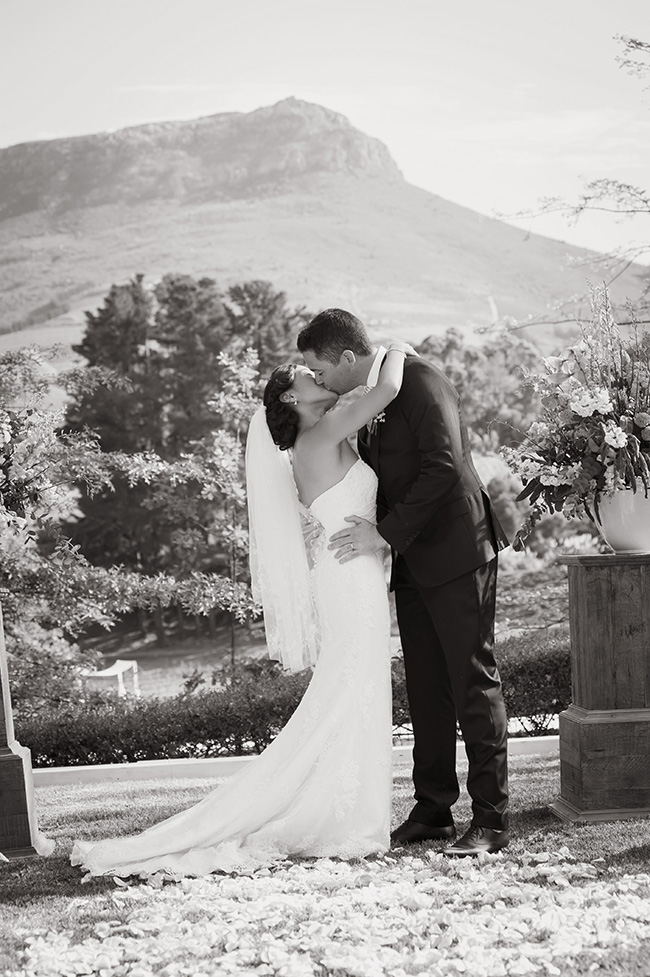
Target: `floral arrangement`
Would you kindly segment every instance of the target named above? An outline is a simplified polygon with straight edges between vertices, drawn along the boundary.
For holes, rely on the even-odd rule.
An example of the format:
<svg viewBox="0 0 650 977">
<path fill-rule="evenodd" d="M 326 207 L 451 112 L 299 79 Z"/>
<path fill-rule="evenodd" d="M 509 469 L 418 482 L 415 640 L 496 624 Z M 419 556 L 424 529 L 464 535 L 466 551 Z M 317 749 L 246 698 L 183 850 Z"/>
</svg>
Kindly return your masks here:
<svg viewBox="0 0 650 977">
<path fill-rule="evenodd" d="M 562 512 L 567 518 L 587 516 L 595 521 L 599 521 L 599 502 L 602 497 L 623 489 L 642 489 L 647 497 L 650 483 L 650 333 L 641 331 L 634 321 L 631 336 L 623 335 L 612 314 L 608 290 L 605 285 L 592 289 L 592 315 L 590 324 L 583 328 L 581 342 L 558 355 L 544 359 L 545 373 L 525 372 L 525 380 L 541 397 L 541 418 L 533 423 L 520 444 L 502 449 L 502 454 L 510 467 L 522 480 L 524 487 L 517 499 L 529 501 L 530 512 L 513 545 L 521 550 L 525 538 L 545 512 Z"/>
</svg>

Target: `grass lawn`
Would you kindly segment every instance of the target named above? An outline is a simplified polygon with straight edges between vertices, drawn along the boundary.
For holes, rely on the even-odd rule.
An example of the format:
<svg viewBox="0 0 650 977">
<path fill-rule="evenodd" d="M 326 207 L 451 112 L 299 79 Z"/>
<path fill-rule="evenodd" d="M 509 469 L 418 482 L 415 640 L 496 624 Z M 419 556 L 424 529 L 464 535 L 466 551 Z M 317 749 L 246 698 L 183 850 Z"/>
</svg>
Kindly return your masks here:
<svg viewBox="0 0 650 977">
<path fill-rule="evenodd" d="M 514 757 L 511 761 L 512 826 L 513 840 L 506 853 L 481 863 L 443 859 L 435 856 L 436 846 L 424 844 L 393 850 L 388 858 L 375 860 L 369 871 L 358 865 L 357 888 L 380 893 L 384 903 L 393 892 L 403 913 L 404 891 L 435 891 L 438 885 L 450 887 L 457 913 L 470 911 L 478 893 L 497 885 L 504 886 L 500 914 L 525 913 L 526 898 L 567 900 L 566 888 L 576 897 L 585 886 L 602 886 L 603 907 L 595 907 L 591 889 L 589 911 L 607 912 L 622 899 L 646 899 L 648 935 L 650 930 L 650 818 L 575 827 L 557 820 L 546 807 L 559 790 L 559 762 L 555 757 Z M 21 860 L 0 866 L 0 973 L 19 971 L 26 939 L 36 934 L 65 933 L 66 948 L 92 936 L 97 939 L 130 918 L 132 940 L 134 904 L 140 914 L 165 895 L 165 909 L 157 908 L 177 920 L 181 895 L 185 913 L 193 903 L 177 885 L 165 886 L 161 893 L 138 881 L 127 888 L 117 888 L 111 879 L 95 879 L 82 886 L 80 873 L 67 860 L 74 837 L 97 838 L 136 831 L 200 799 L 216 783 L 198 779 L 112 784 L 96 784 L 38 788 L 39 823 L 44 833 L 57 841 L 56 853 L 49 858 Z M 321 969 L 307 970 L 269 951 L 247 970 L 235 954 L 245 952 L 247 945 L 231 944 L 232 961 L 218 969 L 206 969 L 206 963 L 174 966 L 147 968 L 133 956 L 112 969 L 108 960 L 97 956 L 97 964 L 58 969 L 54 937 L 47 937 L 52 945 L 51 968 L 41 963 L 35 974 L 90 973 L 143 975 L 147 974 L 262 973 L 298 977 L 306 973 L 369 976 L 389 973 L 364 959 L 325 957 Z M 467 970 L 467 974 L 611 974 L 647 977 L 650 973 L 650 940 L 621 929 L 620 945 L 608 945 L 604 936 L 598 951 L 587 950 L 566 969 L 559 970 L 557 957 L 531 962 L 532 970 L 511 962 L 505 970 Z M 402 763 L 395 768 L 393 816 L 397 824 L 411 807 L 410 765 Z M 447 968 L 443 954 L 436 965 L 402 971 L 396 965 L 392 972 L 436 975 L 463 971 L 453 960 Z M 258 883 L 268 885 L 317 865 L 305 861 L 276 869 Z M 224 895 L 235 879 L 190 882 Z M 469 801 L 464 792 L 455 809 L 459 828 L 469 819 Z M 400 940 L 385 937 L 383 954 L 397 954 Z M 135 930 L 146 940 L 152 920 Z M 462 950 L 457 939 L 449 952 L 455 959 Z M 191 917 L 181 922 L 190 943 Z M 330 898 L 333 884 L 330 879 L 321 898 Z M 531 903 L 530 917 L 540 913 L 539 905 Z M 326 884 L 313 872 L 315 889 Z M 419 907 L 414 902 L 411 915 L 416 919 Z M 577 911 L 569 898 L 566 912 Z M 263 897 L 250 895 L 253 905 Z"/>
</svg>

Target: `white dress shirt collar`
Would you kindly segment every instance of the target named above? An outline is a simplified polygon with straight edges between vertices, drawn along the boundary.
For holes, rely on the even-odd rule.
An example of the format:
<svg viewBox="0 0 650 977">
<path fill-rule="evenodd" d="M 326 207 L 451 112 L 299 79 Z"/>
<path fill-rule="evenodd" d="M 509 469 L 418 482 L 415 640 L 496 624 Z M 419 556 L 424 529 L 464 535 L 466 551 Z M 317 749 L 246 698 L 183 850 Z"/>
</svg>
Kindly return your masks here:
<svg viewBox="0 0 650 977">
<path fill-rule="evenodd" d="M 366 385 L 368 389 L 374 388 L 377 384 L 382 363 L 387 351 L 386 347 L 380 346 L 379 347 L 367 378 Z"/>
</svg>

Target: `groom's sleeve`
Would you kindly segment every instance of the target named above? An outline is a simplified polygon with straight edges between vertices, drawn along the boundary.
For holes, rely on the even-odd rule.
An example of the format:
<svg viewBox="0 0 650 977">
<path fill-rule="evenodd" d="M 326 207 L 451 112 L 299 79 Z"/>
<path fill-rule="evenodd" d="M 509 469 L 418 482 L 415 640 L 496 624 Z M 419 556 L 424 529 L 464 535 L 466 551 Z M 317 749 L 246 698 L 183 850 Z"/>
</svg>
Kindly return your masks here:
<svg viewBox="0 0 650 977">
<path fill-rule="evenodd" d="M 415 437 L 421 461 L 420 471 L 403 500 L 395 504 L 389 513 L 378 522 L 377 530 L 400 555 L 404 553 L 437 511 L 446 501 L 460 480 L 463 466 L 463 443 L 458 394 L 444 376 L 430 369 L 423 360 L 410 368 L 399 396 L 399 407 Z"/>
</svg>

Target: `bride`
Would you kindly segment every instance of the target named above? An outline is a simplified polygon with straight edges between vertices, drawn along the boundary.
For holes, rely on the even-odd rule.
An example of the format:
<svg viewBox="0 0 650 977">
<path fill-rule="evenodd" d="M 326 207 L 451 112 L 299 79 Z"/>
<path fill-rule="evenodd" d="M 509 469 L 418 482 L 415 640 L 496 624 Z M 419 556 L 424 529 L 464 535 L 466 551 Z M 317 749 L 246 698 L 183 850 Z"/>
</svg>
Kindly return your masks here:
<svg viewBox="0 0 650 977">
<path fill-rule="evenodd" d="M 70 860 L 93 875 L 146 876 L 159 871 L 195 877 L 213 872 L 251 871 L 293 855 L 354 858 L 389 849 L 391 766 L 390 621 L 381 550 L 339 563 L 326 541 L 345 525 L 345 517 L 353 513 L 375 522 L 376 475 L 355 453 L 347 439 L 383 411 L 400 390 L 407 346 L 397 345 L 388 350 L 377 385 L 354 403 L 331 411 L 339 396 L 316 383 L 312 372 L 303 366 L 285 365 L 274 369 L 264 393 L 264 404 L 251 420 L 246 455 L 253 593 L 263 606 L 269 653 L 291 671 L 316 665 L 307 691 L 288 723 L 268 747 L 197 804 L 133 836 L 106 839 L 96 843 L 76 840 Z"/>
</svg>

